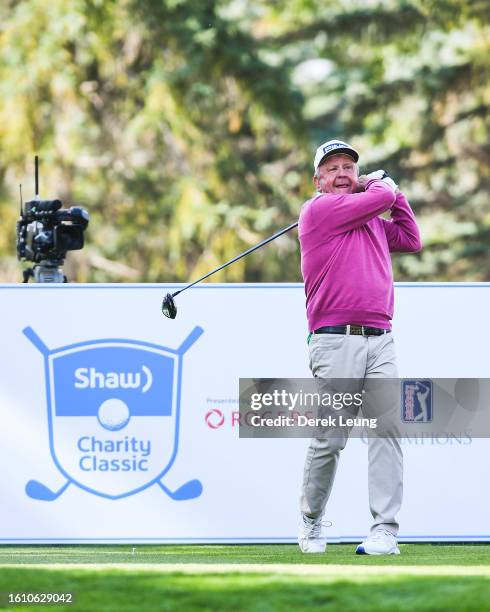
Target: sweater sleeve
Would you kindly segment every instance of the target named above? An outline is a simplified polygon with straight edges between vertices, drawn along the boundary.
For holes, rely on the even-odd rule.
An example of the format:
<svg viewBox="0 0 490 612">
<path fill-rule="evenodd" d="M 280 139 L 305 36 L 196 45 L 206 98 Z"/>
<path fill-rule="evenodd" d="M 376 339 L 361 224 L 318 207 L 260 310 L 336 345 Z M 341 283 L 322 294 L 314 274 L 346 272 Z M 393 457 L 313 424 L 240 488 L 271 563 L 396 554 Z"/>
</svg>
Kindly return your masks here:
<svg viewBox="0 0 490 612">
<path fill-rule="evenodd" d="M 359 227 L 391 208 L 395 200 L 395 196 L 392 190 L 382 181 L 375 180 L 368 183 L 365 192 L 353 194 L 323 194 L 314 199 L 310 204 L 311 220 L 320 226 L 324 232 L 332 235 L 346 232 Z"/>
<path fill-rule="evenodd" d="M 419 229 L 413 212 L 405 196 L 401 192 L 397 192 L 396 199 L 391 211 L 391 220 L 382 219 L 389 247 L 391 252 L 416 252 L 422 249 L 422 244 Z"/>
</svg>

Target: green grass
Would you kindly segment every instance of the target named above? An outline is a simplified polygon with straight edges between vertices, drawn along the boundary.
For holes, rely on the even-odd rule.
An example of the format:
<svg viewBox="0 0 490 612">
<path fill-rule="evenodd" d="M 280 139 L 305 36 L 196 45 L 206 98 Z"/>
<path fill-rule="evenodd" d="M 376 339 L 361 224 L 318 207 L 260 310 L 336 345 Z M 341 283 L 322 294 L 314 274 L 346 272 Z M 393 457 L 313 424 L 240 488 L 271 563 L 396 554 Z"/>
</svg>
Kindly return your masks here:
<svg viewBox="0 0 490 612">
<path fill-rule="evenodd" d="M 177 563 L 222 564 L 315 564 L 327 565 L 331 564 L 400 566 L 407 565 L 451 565 L 458 566 L 485 565 L 490 568 L 490 544 L 400 544 L 401 556 L 354 556 L 355 544 L 330 544 L 325 554 L 306 555 L 300 552 L 296 545 L 171 545 L 167 546 L 143 545 L 91 546 L 84 545 L 70 546 L 65 545 L 51 546 L 0 546 L 0 565 L 13 563 L 17 564 L 90 563 L 100 564 L 125 563 L 133 564 L 144 563 L 173 564 Z"/>
<path fill-rule="evenodd" d="M 74 605 L 53 607 L 74 611 L 129 611 L 178 610 L 182 612 L 197 610 L 271 611 L 296 610 L 430 611 L 439 610 L 490 610 L 490 545 L 445 545 L 413 544 L 401 546 L 401 556 L 379 557 L 355 556 L 353 545 L 330 545 L 325 555 L 302 555 L 295 546 L 284 545 L 198 546 L 135 546 L 134 555 L 131 546 L 5 546 L 0 548 L 0 591 L 4 594 L 0 609 L 41 610 L 40 606 L 6 606 L 5 592 L 73 592 L 75 599 Z"/>
</svg>

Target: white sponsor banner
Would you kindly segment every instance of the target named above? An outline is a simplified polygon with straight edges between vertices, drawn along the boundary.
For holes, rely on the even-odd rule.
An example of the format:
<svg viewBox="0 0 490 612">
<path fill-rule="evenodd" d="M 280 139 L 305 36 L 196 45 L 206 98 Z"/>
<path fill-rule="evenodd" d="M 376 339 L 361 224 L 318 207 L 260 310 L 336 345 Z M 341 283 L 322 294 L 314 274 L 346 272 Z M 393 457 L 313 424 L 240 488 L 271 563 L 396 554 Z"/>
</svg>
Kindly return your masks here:
<svg viewBox="0 0 490 612">
<path fill-rule="evenodd" d="M 4 543 L 55 542 L 295 542 L 300 488 L 307 439 L 240 439 L 238 433 L 238 378 L 309 378 L 303 285 L 200 285 L 177 297 L 177 319 L 165 319 L 160 309 L 163 296 L 178 286 L 148 285 L 0 285 L 2 312 L 0 323 L 3 353 L 0 375 L 0 431 L 3 466 L 1 473 L 0 541 Z M 457 436 L 404 441 L 405 467 L 404 503 L 399 518 L 401 540 L 490 540 L 489 495 L 481 469 L 488 464 L 489 439 L 474 439 L 464 432 Z M 490 308 L 490 284 L 397 284 L 394 332 L 402 378 L 488 378 L 488 351 L 490 328 L 485 324 Z M 352 438 L 343 452 L 326 516 L 334 525 L 327 531 L 331 541 L 356 541 L 365 536 L 371 524 L 367 488 L 367 444 Z"/>
</svg>

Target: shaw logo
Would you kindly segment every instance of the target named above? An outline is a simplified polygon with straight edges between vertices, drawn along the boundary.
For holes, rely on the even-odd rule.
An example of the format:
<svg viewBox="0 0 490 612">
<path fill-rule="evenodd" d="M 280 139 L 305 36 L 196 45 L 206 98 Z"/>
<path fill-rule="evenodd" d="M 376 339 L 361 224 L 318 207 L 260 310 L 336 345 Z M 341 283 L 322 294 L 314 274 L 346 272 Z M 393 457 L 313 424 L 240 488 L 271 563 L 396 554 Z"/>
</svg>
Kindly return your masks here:
<svg viewBox="0 0 490 612">
<path fill-rule="evenodd" d="M 152 385 L 153 379 L 151 371 L 146 365 L 141 365 L 141 372 L 131 372 L 127 373 L 123 372 L 98 372 L 96 368 L 77 368 L 74 373 L 76 381 L 73 385 L 79 389 L 83 389 L 88 388 L 92 389 L 97 388 L 105 388 L 116 389 L 121 388 L 126 389 L 130 388 L 137 389 L 141 387 L 141 383 L 144 375 L 145 382 L 140 391 L 144 393 L 150 389 Z"/>
<path fill-rule="evenodd" d="M 71 483 L 88 492 L 105 498 L 116 499 L 133 495 L 155 484 L 174 500 L 184 500 L 199 497 L 202 491 L 201 481 L 194 479 L 187 482 L 174 491 L 167 488 L 162 480 L 174 463 L 178 450 L 183 356 L 204 332 L 197 326 L 176 350 L 145 342 L 123 339 L 94 340 L 70 345 L 50 350 L 31 328 L 27 327 L 22 331 L 44 357 L 50 450 L 54 463 L 66 480 L 58 491 L 53 491 L 40 482 L 31 479 L 26 486 L 26 494 L 32 498 L 51 502 L 61 495 Z"/>
<path fill-rule="evenodd" d="M 205 417 L 205 421 L 208 426 L 213 429 L 218 429 L 223 425 L 225 421 L 225 417 L 223 413 L 218 409 L 212 409 L 206 413 Z"/>
</svg>

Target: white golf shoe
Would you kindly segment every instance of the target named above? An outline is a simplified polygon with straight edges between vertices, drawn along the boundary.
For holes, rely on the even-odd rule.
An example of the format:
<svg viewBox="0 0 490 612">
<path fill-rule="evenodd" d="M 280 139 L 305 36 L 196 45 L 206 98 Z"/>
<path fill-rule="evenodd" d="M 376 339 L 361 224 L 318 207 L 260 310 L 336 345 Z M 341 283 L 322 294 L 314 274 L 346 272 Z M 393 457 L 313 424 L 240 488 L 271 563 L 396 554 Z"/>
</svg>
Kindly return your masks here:
<svg viewBox="0 0 490 612">
<path fill-rule="evenodd" d="M 361 543 L 356 547 L 356 554 L 377 555 L 388 555 L 393 554 L 398 555 L 400 553 L 395 536 L 388 531 L 383 529 L 378 529 Z"/>
<path fill-rule="evenodd" d="M 302 514 L 301 519 L 298 536 L 298 543 L 300 548 L 303 553 L 321 553 L 325 552 L 327 543 L 325 538 L 322 534 L 323 525 L 321 516 L 315 519 Z"/>
</svg>

